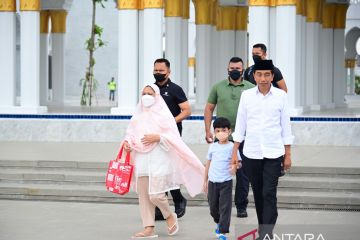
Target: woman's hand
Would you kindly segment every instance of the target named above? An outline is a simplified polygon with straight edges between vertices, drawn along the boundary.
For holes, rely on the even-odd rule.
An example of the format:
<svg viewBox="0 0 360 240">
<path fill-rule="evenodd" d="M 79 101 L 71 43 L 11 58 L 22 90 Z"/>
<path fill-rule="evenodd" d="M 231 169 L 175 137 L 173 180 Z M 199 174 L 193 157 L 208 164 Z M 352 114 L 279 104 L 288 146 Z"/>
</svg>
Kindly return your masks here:
<svg viewBox="0 0 360 240">
<path fill-rule="evenodd" d="M 129 143 L 127 142 L 129 141 L 125 141 L 124 144 L 124 150 L 127 152 L 131 152 L 132 150 L 132 149 Z"/>
<path fill-rule="evenodd" d="M 145 134 L 143 138 L 142 137 L 141 141 L 145 146 L 149 145 L 153 143 L 160 142 L 160 135 L 158 134 Z"/>
</svg>

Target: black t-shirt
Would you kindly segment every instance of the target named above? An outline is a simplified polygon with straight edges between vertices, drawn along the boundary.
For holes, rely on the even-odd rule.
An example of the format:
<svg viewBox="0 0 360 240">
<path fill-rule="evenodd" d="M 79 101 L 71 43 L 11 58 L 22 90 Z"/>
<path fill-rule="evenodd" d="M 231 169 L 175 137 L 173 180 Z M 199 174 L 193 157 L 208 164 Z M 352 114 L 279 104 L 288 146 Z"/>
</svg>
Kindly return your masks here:
<svg viewBox="0 0 360 240">
<path fill-rule="evenodd" d="M 161 86 L 155 83 L 159 88 L 160 89 L 160 93 L 167 105 L 170 111 L 174 117 L 175 117 L 181 113 L 181 108 L 180 110 L 179 104 L 180 104 L 187 101 L 188 100 L 182 88 L 168 79 L 168 80 L 165 84 Z M 178 129 L 181 135 L 182 125 L 180 121 L 178 124 L 177 122 Z"/>
<path fill-rule="evenodd" d="M 254 65 L 248 67 L 245 71 L 243 75 L 244 79 L 256 85 L 256 82 L 253 75 L 253 69 Z M 274 78 L 272 83 L 274 87 L 275 87 L 279 88 L 278 83 L 278 81 L 282 80 L 283 78 L 281 71 L 276 67 L 274 67 Z"/>
</svg>

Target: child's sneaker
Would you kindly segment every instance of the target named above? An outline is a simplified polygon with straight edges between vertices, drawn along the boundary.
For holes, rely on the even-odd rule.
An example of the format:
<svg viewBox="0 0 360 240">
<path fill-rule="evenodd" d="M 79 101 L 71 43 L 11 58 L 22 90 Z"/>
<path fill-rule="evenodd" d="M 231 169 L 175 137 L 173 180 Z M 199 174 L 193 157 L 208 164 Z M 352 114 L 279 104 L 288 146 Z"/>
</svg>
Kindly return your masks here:
<svg viewBox="0 0 360 240">
<path fill-rule="evenodd" d="M 220 233 L 218 237 L 218 240 L 228 240 L 228 236 L 227 238 L 226 234 L 224 234 Z"/>
<path fill-rule="evenodd" d="M 217 224 L 217 226 L 215 230 L 216 237 L 219 238 L 220 234 L 219 228 L 219 224 Z"/>
</svg>

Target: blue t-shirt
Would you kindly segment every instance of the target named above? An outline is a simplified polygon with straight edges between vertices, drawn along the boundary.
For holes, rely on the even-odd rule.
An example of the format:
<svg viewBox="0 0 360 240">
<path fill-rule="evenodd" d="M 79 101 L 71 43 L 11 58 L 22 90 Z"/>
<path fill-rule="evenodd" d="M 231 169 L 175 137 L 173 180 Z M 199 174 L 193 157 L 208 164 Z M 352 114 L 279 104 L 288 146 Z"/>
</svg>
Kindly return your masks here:
<svg viewBox="0 0 360 240">
<path fill-rule="evenodd" d="M 209 167 L 208 177 L 209 181 L 219 183 L 231 180 L 232 176 L 230 172 L 231 168 L 231 162 L 233 146 L 233 142 L 228 141 L 230 142 L 226 144 L 219 144 L 219 142 L 216 142 L 210 145 L 207 155 L 207 159 L 211 161 L 210 168 Z M 241 159 L 238 151 L 238 156 L 239 160 Z"/>
</svg>

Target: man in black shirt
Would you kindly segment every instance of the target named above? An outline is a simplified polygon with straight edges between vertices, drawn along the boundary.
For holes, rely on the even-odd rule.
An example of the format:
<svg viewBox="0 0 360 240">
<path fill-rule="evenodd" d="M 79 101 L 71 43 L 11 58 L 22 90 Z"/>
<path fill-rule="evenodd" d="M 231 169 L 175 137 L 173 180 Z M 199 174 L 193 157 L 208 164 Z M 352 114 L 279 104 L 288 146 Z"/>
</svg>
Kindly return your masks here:
<svg viewBox="0 0 360 240">
<path fill-rule="evenodd" d="M 156 81 L 155 84 L 159 87 L 161 96 L 162 96 L 175 119 L 180 135 L 182 134 L 182 121 L 191 115 L 191 108 L 187 98 L 182 88 L 176 84 L 172 82 L 169 77 L 170 73 L 170 62 L 166 59 L 163 58 L 155 60 L 153 74 Z M 178 218 L 182 217 L 185 213 L 187 201 L 182 195 L 179 189 L 170 191 L 174 202 L 175 208 L 175 213 L 177 214 Z M 163 219 L 162 215 L 158 208 L 156 208 L 156 220 L 160 220 Z"/>
<path fill-rule="evenodd" d="M 267 55 L 267 49 L 265 45 L 261 43 L 260 43 L 253 45 L 252 54 L 254 62 L 258 61 L 265 60 Z M 274 74 L 273 83 L 272 81 L 273 86 L 281 89 L 287 92 L 287 87 L 284 79 L 281 72 L 278 68 L 274 67 Z M 254 84 L 256 85 L 256 83 L 253 75 L 254 71 L 253 72 L 254 64 L 246 69 L 243 76 L 245 80 L 249 81 Z"/>
</svg>

